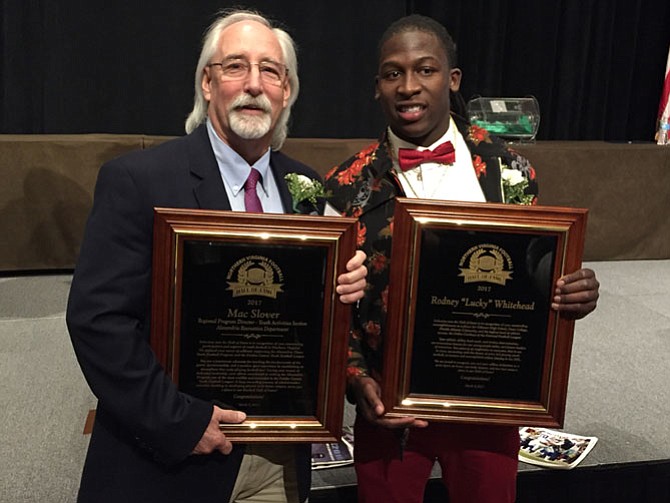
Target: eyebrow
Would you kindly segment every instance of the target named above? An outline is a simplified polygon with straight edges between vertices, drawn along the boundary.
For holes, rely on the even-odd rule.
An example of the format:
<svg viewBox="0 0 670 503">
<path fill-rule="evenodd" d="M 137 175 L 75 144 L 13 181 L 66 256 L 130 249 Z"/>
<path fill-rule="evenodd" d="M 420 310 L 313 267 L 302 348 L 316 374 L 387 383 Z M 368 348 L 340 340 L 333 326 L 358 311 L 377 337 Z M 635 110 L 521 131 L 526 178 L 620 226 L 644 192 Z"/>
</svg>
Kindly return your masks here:
<svg viewBox="0 0 670 503">
<path fill-rule="evenodd" d="M 417 59 L 414 59 L 409 62 L 410 66 L 414 66 L 418 64 L 424 64 L 430 62 L 434 62 L 440 64 L 444 64 L 439 60 L 441 59 L 431 55 L 432 56 L 422 56 Z M 387 60 L 381 63 L 380 68 L 383 68 L 387 66 L 391 66 L 400 67 L 404 66 L 404 64 L 394 59 L 390 59 L 392 60 Z"/>
<path fill-rule="evenodd" d="M 248 60 L 248 59 L 245 55 L 241 54 L 232 54 L 223 57 L 223 60 L 230 60 L 237 59 Z M 260 62 L 270 62 L 285 65 L 285 64 L 273 58 L 270 57 L 260 58 Z"/>
</svg>

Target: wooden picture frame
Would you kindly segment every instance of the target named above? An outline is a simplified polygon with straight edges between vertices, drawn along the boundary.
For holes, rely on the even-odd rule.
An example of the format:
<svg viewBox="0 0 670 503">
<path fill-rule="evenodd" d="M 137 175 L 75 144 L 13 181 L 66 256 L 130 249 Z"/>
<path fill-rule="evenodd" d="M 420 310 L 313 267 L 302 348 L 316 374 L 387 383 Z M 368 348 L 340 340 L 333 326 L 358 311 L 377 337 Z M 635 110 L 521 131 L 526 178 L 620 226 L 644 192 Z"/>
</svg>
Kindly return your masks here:
<svg viewBox="0 0 670 503">
<path fill-rule="evenodd" d="M 388 325 L 384 348 L 382 397 L 388 416 L 409 415 L 433 421 L 485 424 L 561 427 L 564 419 L 574 322 L 550 309 L 556 282 L 562 275 L 580 269 L 583 250 L 587 213 L 586 209 L 435 201 L 399 198 L 396 203 L 388 305 Z"/>
<path fill-rule="evenodd" d="M 183 392 L 227 408 L 241 409 L 248 415 L 246 421 L 238 425 L 221 424 L 221 428 L 230 440 L 242 442 L 328 442 L 336 440 L 341 434 L 344 400 L 346 359 L 350 321 L 350 308 L 339 301 L 335 290 L 337 277 L 355 252 L 355 219 L 349 218 L 162 208 L 155 208 L 153 265 L 151 345 L 166 372 Z"/>
</svg>

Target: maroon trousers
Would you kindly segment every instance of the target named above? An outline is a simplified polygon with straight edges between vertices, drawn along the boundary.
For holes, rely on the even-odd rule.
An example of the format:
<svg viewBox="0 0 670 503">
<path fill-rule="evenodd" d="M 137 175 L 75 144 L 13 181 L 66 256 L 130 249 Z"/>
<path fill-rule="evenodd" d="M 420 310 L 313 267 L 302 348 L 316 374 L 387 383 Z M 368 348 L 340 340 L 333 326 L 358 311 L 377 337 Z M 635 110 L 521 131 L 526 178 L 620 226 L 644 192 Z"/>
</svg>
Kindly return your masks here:
<svg viewBox="0 0 670 503">
<path fill-rule="evenodd" d="M 400 432 L 372 425 L 359 415 L 356 420 L 354 436 L 355 454 L 355 466 L 358 482 L 358 499 L 360 503 L 422 503 L 426 485 L 435 461 L 441 465 L 443 481 L 448 491 L 450 503 L 513 503 L 516 496 L 516 480 L 518 464 L 519 436 L 518 427 L 465 425 L 434 423 L 423 429 L 411 428 L 401 461 L 400 454 Z"/>
</svg>

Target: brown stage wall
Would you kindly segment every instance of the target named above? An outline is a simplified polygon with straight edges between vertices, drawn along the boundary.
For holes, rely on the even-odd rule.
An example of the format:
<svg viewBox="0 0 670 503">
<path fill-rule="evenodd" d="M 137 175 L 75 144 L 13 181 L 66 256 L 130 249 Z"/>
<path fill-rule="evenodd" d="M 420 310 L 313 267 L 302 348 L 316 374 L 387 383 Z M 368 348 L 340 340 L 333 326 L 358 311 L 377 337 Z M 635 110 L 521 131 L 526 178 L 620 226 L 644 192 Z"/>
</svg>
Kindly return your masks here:
<svg viewBox="0 0 670 503">
<path fill-rule="evenodd" d="M 0 186 L 0 271 L 19 271 L 69 269 L 74 267 L 87 214 L 91 206 L 94 184 L 100 164 L 127 151 L 151 147 L 169 138 L 156 136 L 91 134 L 87 135 L 0 135 L 0 171 L 3 180 Z M 540 203 L 545 205 L 586 207 L 590 210 L 584 260 L 670 259 L 670 148 L 651 144 L 617 144 L 601 142 L 545 142 L 513 146 L 530 159 L 536 169 L 540 185 Z M 374 140 L 366 139 L 295 139 L 287 139 L 283 152 L 302 161 L 323 173 Z"/>
</svg>

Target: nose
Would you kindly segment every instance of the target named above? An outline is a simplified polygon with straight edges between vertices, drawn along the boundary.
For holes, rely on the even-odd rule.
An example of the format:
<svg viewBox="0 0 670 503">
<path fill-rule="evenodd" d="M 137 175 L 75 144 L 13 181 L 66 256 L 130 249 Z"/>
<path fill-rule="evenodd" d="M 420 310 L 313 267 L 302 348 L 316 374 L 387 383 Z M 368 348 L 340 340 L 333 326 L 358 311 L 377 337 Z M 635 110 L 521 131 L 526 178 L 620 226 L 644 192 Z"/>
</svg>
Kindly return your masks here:
<svg viewBox="0 0 670 503">
<path fill-rule="evenodd" d="M 245 80 L 244 90 L 251 95 L 254 96 L 260 95 L 263 92 L 260 71 L 260 67 L 256 64 L 252 64 L 250 68 Z"/>
<path fill-rule="evenodd" d="M 406 72 L 403 76 L 398 87 L 398 93 L 404 96 L 411 96 L 419 92 L 421 88 L 421 84 L 419 79 L 417 77 L 413 72 Z"/>
</svg>

